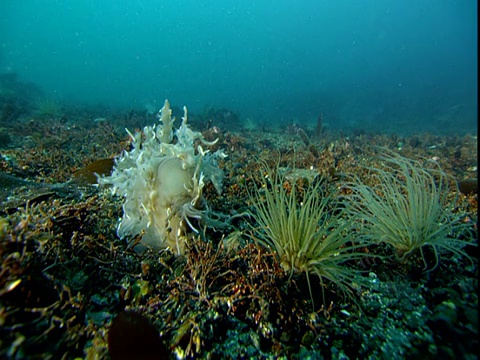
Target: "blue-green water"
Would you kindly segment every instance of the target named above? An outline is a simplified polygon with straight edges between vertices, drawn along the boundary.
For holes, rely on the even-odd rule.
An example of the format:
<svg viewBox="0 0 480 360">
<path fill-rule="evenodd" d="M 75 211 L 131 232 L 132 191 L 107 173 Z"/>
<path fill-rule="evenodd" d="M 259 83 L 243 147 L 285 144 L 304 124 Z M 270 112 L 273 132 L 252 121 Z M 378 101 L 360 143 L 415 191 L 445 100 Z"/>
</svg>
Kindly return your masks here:
<svg viewBox="0 0 480 360">
<path fill-rule="evenodd" d="M 191 111 L 202 111 L 206 105 L 238 111 L 242 118 L 261 123 L 294 122 L 307 125 L 315 122 L 319 114 L 323 112 L 325 124 L 332 128 L 405 131 L 439 130 L 449 132 L 476 132 L 477 121 L 477 2 L 470 0 L 372 0 L 368 1 L 348 0 L 209 1 L 115 0 L 1 0 L 0 5 L 0 73 L 16 72 L 22 80 L 38 84 L 48 97 L 71 103 L 100 104 L 115 107 L 140 107 L 151 104 L 158 110 L 166 97 L 176 106 L 188 105 Z"/>
</svg>

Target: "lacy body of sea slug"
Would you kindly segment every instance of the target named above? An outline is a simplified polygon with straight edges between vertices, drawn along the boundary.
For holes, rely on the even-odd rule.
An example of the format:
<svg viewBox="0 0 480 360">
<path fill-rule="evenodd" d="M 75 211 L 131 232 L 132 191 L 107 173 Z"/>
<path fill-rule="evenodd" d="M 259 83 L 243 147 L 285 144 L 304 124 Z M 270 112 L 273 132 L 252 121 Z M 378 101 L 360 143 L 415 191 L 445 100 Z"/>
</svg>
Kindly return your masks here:
<svg viewBox="0 0 480 360">
<path fill-rule="evenodd" d="M 211 225 L 214 221 L 202 195 L 205 181 L 211 181 L 218 193 L 221 193 L 223 173 L 218 167 L 217 159 L 227 157 L 221 149 L 211 154 L 199 144 L 210 146 L 216 142 L 207 142 L 200 133 L 190 129 L 187 124 L 187 110 L 185 106 L 181 126 L 176 130 L 173 126 L 174 121 L 168 100 L 159 112 L 160 124 L 145 127 L 142 132 L 137 132 L 133 135 L 127 130 L 132 140 L 132 151 L 125 151 L 116 159 L 114 169 L 109 177 L 99 177 L 98 182 L 103 185 L 112 185 L 112 193 L 124 197 L 123 216 L 119 224 L 117 233 L 120 238 L 142 234 L 142 241 L 135 249 L 141 250 L 148 246 L 156 250 L 168 248 L 178 254 L 182 254 L 185 246 L 186 234 L 190 231 L 198 232 L 193 223 L 194 219 L 201 224 Z M 196 139 L 199 145 L 195 148 Z"/>
</svg>

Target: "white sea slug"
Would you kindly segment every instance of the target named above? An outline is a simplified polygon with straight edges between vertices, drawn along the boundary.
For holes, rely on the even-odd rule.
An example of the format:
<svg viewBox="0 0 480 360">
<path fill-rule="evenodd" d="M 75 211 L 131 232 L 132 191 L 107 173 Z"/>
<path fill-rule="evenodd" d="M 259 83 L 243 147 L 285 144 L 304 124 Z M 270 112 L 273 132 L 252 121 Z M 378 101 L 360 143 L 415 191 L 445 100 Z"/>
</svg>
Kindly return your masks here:
<svg viewBox="0 0 480 360">
<path fill-rule="evenodd" d="M 221 149 L 211 154 L 200 145 L 195 148 L 194 141 L 198 139 L 204 145 L 214 145 L 204 140 L 202 134 L 191 130 L 187 124 L 187 109 L 185 108 L 181 126 L 174 131 L 171 107 L 166 99 L 164 107 L 159 111 L 160 125 L 146 126 L 143 131 L 132 134 L 127 130 L 131 137 L 133 147 L 131 151 L 125 151 L 116 159 L 114 169 L 110 176 L 98 178 L 99 184 L 111 185 L 113 194 L 124 197 L 123 216 L 118 226 L 117 234 L 120 238 L 124 238 L 142 234 L 142 241 L 135 249 L 141 250 L 148 246 L 156 250 L 168 248 L 177 254 L 183 254 L 187 232 L 199 232 L 194 223 L 207 224 L 213 222 L 217 225 L 221 223 L 212 219 L 202 194 L 205 181 L 211 181 L 219 193 L 221 193 L 223 173 L 218 167 L 217 160 L 226 156 Z"/>
</svg>

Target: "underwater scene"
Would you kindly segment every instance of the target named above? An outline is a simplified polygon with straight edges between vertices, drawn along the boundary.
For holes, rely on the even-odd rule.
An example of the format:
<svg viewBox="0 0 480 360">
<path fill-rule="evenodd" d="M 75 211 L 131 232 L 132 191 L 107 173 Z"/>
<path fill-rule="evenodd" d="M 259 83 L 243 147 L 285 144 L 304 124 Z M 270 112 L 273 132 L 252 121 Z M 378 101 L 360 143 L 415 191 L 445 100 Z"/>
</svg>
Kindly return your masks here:
<svg viewBox="0 0 480 360">
<path fill-rule="evenodd" d="M 477 2 L 466 0 L 362 0 L 197 1 L 127 0 L 2 0 L 0 6 L 0 359 L 478 359 L 478 163 Z"/>
</svg>

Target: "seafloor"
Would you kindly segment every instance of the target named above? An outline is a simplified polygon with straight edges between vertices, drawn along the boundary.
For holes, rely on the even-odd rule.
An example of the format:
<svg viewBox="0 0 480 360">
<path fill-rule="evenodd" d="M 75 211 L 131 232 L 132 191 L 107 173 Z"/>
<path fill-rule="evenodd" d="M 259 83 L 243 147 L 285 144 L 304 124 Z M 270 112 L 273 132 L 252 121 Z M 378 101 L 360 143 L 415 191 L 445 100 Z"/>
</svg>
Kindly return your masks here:
<svg viewBox="0 0 480 360">
<path fill-rule="evenodd" d="M 396 261 L 387 245 L 379 245 L 377 249 L 364 249 L 389 256 L 365 258 L 359 266 L 370 279 L 371 287 L 358 289 L 354 299 L 341 297 L 332 284 L 326 284 L 327 307 L 316 302 L 313 311 L 305 276 L 285 274 L 274 253 L 248 239 L 250 217 L 238 217 L 231 228 L 223 232 L 207 228 L 202 236 L 193 235 L 185 256 L 177 257 L 168 251 L 138 254 L 116 235 L 116 227 L 122 214 L 122 199 L 113 197 L 108 190 L 91 184 L 96 179 L 93 173 L 109 173 L 113 163 L 111 159 L 130 146 L 125 126 L 132 130 L 155 123 L 155 115 L 133 112 L 101 114 L 102 110 L 58 109 L 0 123 L 0 255 L 2 263 L 0 282 L 0 357 L 15 359 L 125 358 L 133 354 L 137 358 L 171 358 L 278 359 L 476 359 L 478 349 L 477 247 L 469 246 L 464 249 L 473 261 L 448 253 L 441 253 L 439 266 L 430 271 L 424 271 L 421 256 L 413 256 L 403 263 Z M 220 138 L 214 148 L 223 148 L 229 156 L 220 165 L 225 174 L 223 193 L 218 196 L 211 185 L 204 194 L 211 209 L 231 216 L 251 211 L 247 189 L 262 178 L 262 162 L 321 175 L 331 184 L 340 183 L 346 174 L 367 177 L 366 166 L 377 166 L 383 149 L 389 149 L 410 158 L 434 160 L 460 184 L 455 212 L 464 214 L 466 221 L 477 222 L 477 138 L 475 134 L 445 136 L 422 134 L 406 136 L 377 134 L 359 130 L 346 133 L 326 129 L 281 125 L 273 129 L 258 127 L 247 130 L 228 120 L 232 113 L 220 110 L 220 121 L 212 109 L 210 115 L 191 117 L 190 126 L 196 130 L 202 130 L 206 139 Z M 109 354 L 107 338 L 112 328 L 111 346 L 120 343 L 124 353 Z M 477 244 L 476 225 L 472 225 L 472 241 Z M 223 240 L 229 234 L 232 245 L 226 246 Z"/>
</svg>

